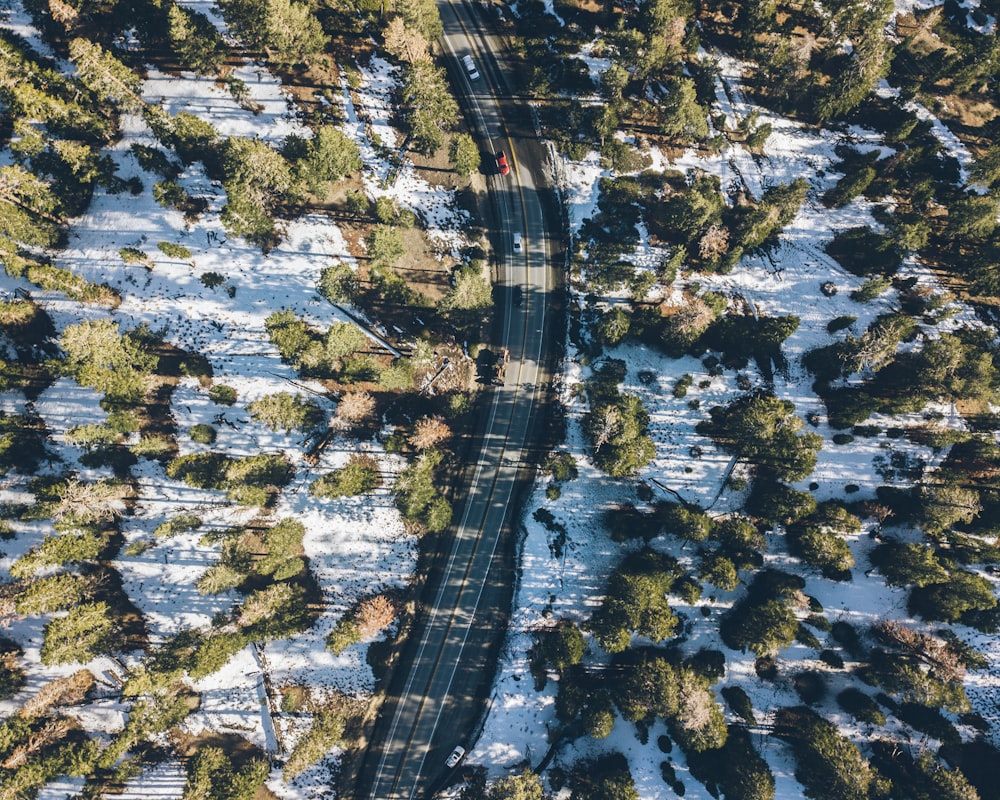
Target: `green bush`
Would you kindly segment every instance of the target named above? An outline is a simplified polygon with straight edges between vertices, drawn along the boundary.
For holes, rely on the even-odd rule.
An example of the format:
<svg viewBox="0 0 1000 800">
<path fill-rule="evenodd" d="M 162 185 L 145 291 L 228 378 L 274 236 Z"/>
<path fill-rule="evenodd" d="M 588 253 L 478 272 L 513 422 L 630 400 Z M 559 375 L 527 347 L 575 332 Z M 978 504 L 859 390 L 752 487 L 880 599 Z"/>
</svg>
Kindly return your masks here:
<svg viewBox="0 0 1000 800">
<path fill-rule="evenodd" d="M 749 587 L 747 595 L 722 617 L 720 631 L 723 642 L 731 648 L 740 650 L 749 649 L 759 657 L 773 655 L 793 641 L 798 631 L 799 623 L 789 603 L 806 584 L 801 578 L 767 568 L 757 573 Z"/>
<path fill-rule="evenodd" d="M 553 479 L 560 482 L 577 479 L 578 473 L 575 458 L 569 453 L 564 451 L 562 452 L 553 452 L 547 458 L 543 466 L 544 471 L 552 475 Z"/>
<path fill-rule="evenodd" d="M 713 439 L 727 452 L 754 465 L 759 475 L 785 481 L 801 480 L 813 470 L 823 438 L 812 432 L 799 433 L 803 426 L 802 419 L 794 415 L 794 403 L 767 396 L 752 396 L 736 399 L 726 407 L 715 406 L 710 411 L 710 419 L 698 423 L 696 431 Z"/>
<path fill-rule="evenodd" d="M 17 598 L 16 609 L 18 614 L 25 616 L 46 614 L 71 608 L 79 604 L 86 598 L 90 596 L 94 588 L 93 581 L 85 577 L 66 573 L 62 573 L 37 579 L 26 586 Z"/>
<path fill-rule="evenodd" d="M 23 654 L 20 646 L 12 640 L 0 635 L 0 699 L 6 699 L 14 695 L 25 685 L 27 678 L 26 672 L 18 663 L 18 658 Z M 0 738 L 3 738 L 3 733 L 0 733 Z"/>
<path fill-rule="evenodd" d="M 299 738 L 289 754 L 282 771 L 283 781 L 287 783 L 329 754 L 333 748 L 343 745 L 346 721 L 342 712 L 330 710 L 317 713 L 309 730 Z"/>
<path fill-rule="evenodd" d="M 192 441 L 196 443 L 209 445 L 215 442 L 217 435 L 217 431 L 211 425 L 199 423 L 191 427 L 189 431 L 189 435 Z"/>
<path fill-rule="evenodd" d="M 361 632 L 359 626 L 350 615 L 346 614 L 340 618 L 331 632 L 326 639 L 327 648 L 335 655 L 339 655 L 349 647 L 359 642 L 361 638 Z"/>
<path fill-rule="evenodd" d="M 226 280 L 225 276 L 219 273 L 210 271 L 203 273 L 199 276 L 199 280 L 205 288 L 213 289 L 224 284 Z"/>
<path fill-rule="evenodd" d="M 626 759 L 620 752 L 612 752 L 593 760 L 579 761 L 573 767 L 570 778 L 570 784 L 572 789 L 571 800 L 627 800 L 639 800 L 640 796 L 636 788 Z"/>
<path fill-rule="evenodd" d="M 168 257 L 186 260 L 191 258 L 191 251 L 185 246 L 175 243 L 163 241 L 157 243 L 157 248 Z"/>
<path fill-rule="evenodd" d="M 150 262 L 148 256 L 142 251 L 136 248 L 130 247 L 124 247 L 119 249 L 119 255 L 124 263 L 128 265 L 139 265 L 148 266 Z"/>
<path fill-rule="evenodd" d="M 986 578 L 967 571 L 959 570 L 953 572 L 945 582 L 928 584 L 922 587 L 917 587 L 912 590 L 909 601 L 909 611 L 928 620 L 938 620 L 946 622 L 958 622 L 973 612 L 994 609 L 998 604 L 992 585 Z"/>
<path fill-rule="evenodd" d="M 687 760 L 693 776 L 704 783 L 710 794 L 722 793 L 726 800 L 774 800 L 775 781 L 767 762 L 753 747 L 750 733 L 735 725 L 730 725 L 724 745 L 720 748 L 687 754 Z"/>
<path fill-rule="evenodd" d="M 69 610 L 66 616 L 52 619 L 45 626 L 43 643 L 41 649 L 41 662 L 48 666 L 74 662 L 86 662 L 99 655 L 111 653 L 117 626 L 110 613 L 110 607 L 104 602 L 91 602 L 76 605 Z"/>
<path fill-rule="evenodd" d="M 844 316 L 839 316 L 830 321 L 827 325 L 828 332 L 835 333 L 850 327 L 857 321 L 857 317 L 850 315 L 842 315 Z"/>
<path fill-rule="evenodd" d="M 282 430 L 287 433 L 297 430 L 309 431 L 322 423 L 323 413 L 318 404 L 313 401 L 303 399 L 301 395 L 281 392 L 265 396 L 247 405 L 247 409 L 252 419 L 265 425 L 275 431 Z"/>
<path fill-rule="evenodd" d="M 680 399 L 685 397 L 693 382 L 693 377 L 689 374 L 685 374 L 676 381 L 672 393 L 674 397 Z"/>
<path fill-rule="evenodd" d="M 47 536 L 40 545 L 30 550 L 12 564 L 10 568 L 11 577 L 22 579 L 29 577 L 43 567 L 64 565 L 94 560 L 101 554 L 107 544 L 105 538 L 91 529 L 77 532 Z"/>
<path fill-rule="evenodd" d="M 867 800 L 875 776 L 855 744 L 841 735 L 835 726 L 806 707 L 779 709 L 775 721 L 776 733 L 790 743 L 796 762 L 795 778 L 804 786 L 805 795 L 813 800 Z"/>
<path fill-rule="evenodd" d="M 381 479 L 376 462 L 369 457 L 352 456 L 351 460 L 344 468 L 336 470 L 315 480 L 310 487 L 311 494 L 318 497 L 333 498 L 363 494 L 375 490 L 381 483 Z"/>
<path fill-rule="evenodd" d="M 186 764 L 187 774 L 182 800 L 252 800 L 269 776 L 268 762 L 261 758 L 252 760 L 240 769 L 236 768 L 231 757 L 220 747 L 200 747 Z"/>
<path fill-rule="evenodd" d="M 868 280 L 857 289 L 850 293 L 850 298 L 857 302 L 868 302 L 873 300 L 889 288 L 892 284 L 891 279 L 883 277 L 877 276 Z"/>
<path fill-rule="evenodd" d="M 666 596 L 682 573 L 676 561 L 670 557 L 651 550 L 644 550 L 626 558 L 608 579 L 604 600 L 592 616 L 589 626 L 600 646 L 610 653 L 622 652 L 630 643 L 633 635 L 645 636 L 656 642 L 664 641 L 672 636 L 679 622 L 669 605 Z"/>
<path fill-rule="evenodd" d="M 851 687 L 840 692 L 836 697 L 838 705 L 855 719 L 872 725 L 881 726 L 886 723 L 886 717 L 876 702 L 863 692 L 855 688 Z"/>
<path fill-rule="evenodd" d="M 452 511 L 450 503 L 439 493 L 434 483 L 435 474 L 443 459 L 443 455 L 440 451 L 429 449 L 423 451 L 400 475 L 393 489 L 396 497 L 396 502 L 406 520 L 422 523 L 430 532 L 438 532 L 447 528 L 451 521 Z"/>
<path fill-rule="evenodd" d="M 192 531 L 201 526 L 202 522 L 201 518 L 194 514 L 189 512 L 179 514 L 171 519 L 160 524 L 154 531 L 154 535 L 158 537 L 167 538 Z"/>
<path fill-rule="evenodd" d="M 262 575 L 271 576 L 273 580 L 279 581 L 298 575 L 306 564 L 302 559 L 302 543 L 305 532 L 305 528 L 301 522 L 293 519 L 283 519 L 264 533 L 263 540 L 265 552 L 254 564 L 254 571 Z"/>
<path fill-rule="evenodd" d="M 756 725 L 756 719 L 751 700 L 745 691 L 739 687 L 735 686 L 728 686 L 722 688 L 720 692 L 732 711 L 749 725 Z"/>
<path fill-rule="evenodd" d="M 223 384 L 214 384 L 209 390 L 209 397 L 211 401 L 219 405 L 231 406 L 236 402 L 237 396 L 237 392 L 233 387 Z"/>
<path fill-rule="evenodd" d="M 337 262 L 324 268 L 321 273 L 318 288 L 320 294 L 332 303 L 338 304 L 353 303 L 359 291 L 357 280 L 354 271 L 347 263 Z"/>
</svg>

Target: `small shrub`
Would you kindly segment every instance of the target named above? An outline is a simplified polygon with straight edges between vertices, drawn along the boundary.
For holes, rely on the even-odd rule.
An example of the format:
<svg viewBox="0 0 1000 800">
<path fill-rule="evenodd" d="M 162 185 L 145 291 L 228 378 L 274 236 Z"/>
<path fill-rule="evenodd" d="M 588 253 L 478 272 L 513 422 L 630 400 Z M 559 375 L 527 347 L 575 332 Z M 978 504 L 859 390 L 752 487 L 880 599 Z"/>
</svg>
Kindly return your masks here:
<svg viewBox="0 0 1000 800">
<path fill-rule="evenodd" d="M 294 430 L 310 430 L 319 425 L 323 418 L 322 410 L 314 401 L 305 399 L 300 395 L 281 392 L 262 397 L 258 400 L 248 404 L 247 409 L 252 419 L 262 423 L 274 431 L 282 430 L 286 433 L 290 433 Z"/>
<path fill-rule="evenodd" d="M 154 536 L 161 538 L 167 538 L 189 532 L 198 528 L 202 523 L 201 518 L 192 513 L 182 513 L 159 525 L 154 531 Z"/>
<path fill-rule="evenodd" d="M 820 654 L 819 657 L 822 662 L 835 669 L 842 669 L 844 666 L 844 660 L 835 650 L 823 649 Z"/>
<path fill-rule="evenodd" d="M 45 626 L 44 639 L 41 649 L 41 662 L 48 666 L 80 661 L 85 662 L 99 655 L 110 652 L 116 625 L 110 614 L 110 608 L 106 602 L 78 604 L 72 607 L 66 616 L 53 619 Z"/>
<path fill-rule="evenodd" d="M 832 334 L 848 328 L 854 324 L 857 320 L 857 317 L 852 315 L 843 315 L 835 318 L 827 324 L 827 330 Z"/>
<path fill-rule="evenodd" d="M 803 625 L 800 624 L 796 630 L 795 639 L 797 641 L 804 646 L 819 650 L 822 646 L 816 636 Z"/>
<path fill-rule="evenodd" d="M 210 289 L 213 289 L 225 283 L 226 277 L 219 273 L 210 271 L 202 274 L 199 279 L 203 286 Z"/>
<path fill-rule="evenodd" d="M 811 670 L 795 673 L 792 679 L 794 689 L 802 701 L 808 705 L 813 705 L 821 701 L 826 695 L 828 690 L 826 678 L 822 673 Z"/>
<path fill-rule="evenodd" d="M 315 715 L 311 728 L 299 738 L 289 754 L 282 771 L 283 780 L 287 783 L 329 754 L 336 747 L 342 744 L 346 722 L 343 714 L 338 711 L 322 711 Z"/>
<path fill-rule="evenodd" d="M 136 557 L 140 556 L 150 549 L 155 546 L 154 542 L 148 539 L 138 539 L 124 546 L 123 554 L 130 557 Z"/>
<path fill-rule="evenodd" d="M 756 725 L 756 719 L 753 709 L 752 702 L 747 694 L 742 688 L 735 686 L 728 686 L 721 689 L 721 694 L 732 711 L 749 725 Z"/>
<path fill-rule="evenodd" d="M 135 457 L 156 459 L 170 455 L 174 450 L 175 445 L 169 437 L 157 435 L 145 435 L 140 438 L 139 442 L 130 446 L 129 450 Z"/>
<path fill-rule="evenodd" d="M 190 250 L 186 247 L 176 243 L 162 241 L 157 243 L 157 248 L 165 255 L 171 258 L 175 258 L 185 260 L 190 259 L 192 254 Z"/>
<path fill-rule="evenodd" d="M 338 622 L 326 639 L 327 648 L 335 655 L 339 655 L 349 647 L 361 641 L 361 632 L 359 627 L 353 619 L 345 614 Z"/>
<path fill-rule="evenodd" d="M 542 469 L 551 474 L 554 480 L 562 482 L 576 479 L 578 472 L 575 459 L 569 452 L 554 452 L 549 455 Z"/>
<path fill-rule="evenodd" d="M 377 462 L 369 456 L 360 456 L 354 455 L 344 468 L 332 472 L 317 479 L 310 487 L 311 494 L 317 497 L 334 498 L 364 494 L 379 487 L 381 480 Z"/>
<path fill-rule="evenodd" d="M 215 428 L 207 424 L 196 424 L 190 428 L 189 435 L 192 441 L 196 443 L 209 445 L 215 442 L 217 435 Z"/>
<path fill-rule="evenodd" d="M 144 252 L 136 248 L 130 247 L 124 247 L 119 249 L 119 254 L 123 262 L 128 265 L 138 265 L 149 266 L 149 258 Z"/>
<path fill-rule="evenodd" d="M 891 279 L 879 276 L 876 276 L 868 280 L 857 289 L 850 293 L 850 298 L 857 302 L 868 302 L 875 299 L 890 287 L 892 283 Z"/>
<path fill-rule="evenodd" d="M 881 726 L 886 723 L 886 717 L 876 702 L 865 693 L 852 687 L 844 690 L 837 694 L 836 701 L 843 710 L 859 721 L 874 725 Z"/>
<path fill-rule="evenodd" d="M 214 384 L 209 390 L 209 397 L 211 401 L 219 405 L 231 406 L 236 402 L 237 394 L 235 388 L 224 384 Z"/>
</svg>

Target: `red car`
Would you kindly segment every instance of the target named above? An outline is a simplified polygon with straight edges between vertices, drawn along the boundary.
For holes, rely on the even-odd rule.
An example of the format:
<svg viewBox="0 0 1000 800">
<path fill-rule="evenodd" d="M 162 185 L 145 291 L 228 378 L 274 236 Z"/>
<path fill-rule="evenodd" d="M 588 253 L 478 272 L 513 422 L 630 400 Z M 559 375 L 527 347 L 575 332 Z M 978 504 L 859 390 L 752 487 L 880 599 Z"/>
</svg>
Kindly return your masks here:
<svg viewBox="0 0 1000 800">
<path fill-rule="evenodd" d="M 501 151 L 496 157 L 496 161 L 499 173 L 502 175 L 508 175 L 510 172 L 510 167 L 506 155 L 504 151 Z"/>
</svg>

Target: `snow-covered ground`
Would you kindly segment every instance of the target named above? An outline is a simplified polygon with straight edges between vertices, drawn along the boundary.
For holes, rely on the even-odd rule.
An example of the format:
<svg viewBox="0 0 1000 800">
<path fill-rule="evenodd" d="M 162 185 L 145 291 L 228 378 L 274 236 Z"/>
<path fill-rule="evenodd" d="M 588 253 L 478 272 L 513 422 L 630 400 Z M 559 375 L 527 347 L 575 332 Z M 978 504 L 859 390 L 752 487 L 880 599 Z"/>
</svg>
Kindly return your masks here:
<svg viewBox="0 0 1000 800">
<path fill-rule="evenodd" d="M 316 213 L 279 224 L 280 243 L 267 253 L 225 232 L 219 217 L 226 195 L 197 162 L 177 179 L 191 195 L 207 199 L 209 208 L 194 221 L 155 203 L 152 185 L 163 178 L 142 169 L 130 150 L 133 145 L 160 147 L 141 117 L 125 115 L 120 139 L 108 148 L 123 179 L 138 178 L 143 188 L 140 194 L 97 192 L 87 212 L 70 225 L 69 246 L 57 254 L 56 263 L 96 283 L 107 283 L 121 294 L 122 304 L 112 315 L 126 330 L 144 323 L 180 349 L 206 357 L 216 382 L 234 387 L 238 399 L 232 407 L 216 405 L 196 379 L 183 379 L 173 394 L 171 407 L 181 453 L 220 449 L 233 457 L 283 452 L 297 472 L 269 516 L 274 521 L 291 517 L 305 525 L 304 550 L 323 594 L 324 611 L 313 628 L 291 639 L 271 642 L 262 650 L 272 686 L 308 685 L 317 703 L 336 692 L 361 698 L 373 691 L 374 677 L 366 659 L 367 640 L 334 657 L 324 643 L 339 617 L 363 595 L 405 586 L 416 564 L 416 541 L 405 529 L 391 496 L 392 483 L 405 462 L 376 443 L 334 438 L 313 464 L 306 460 L 303 436 L 274 432 L 249 418 L 247 403 L 276 391 L 325 391 L 319 383 L 301 380 L 270 345 L 263 321 L 275 310 L 289 308 L 318 328 L 351 319 L 316 293 L 322 268 L 339 261 L 357 267 L 341 229 L 329 217 Z M 219 559 L 219 546 L 203 536 L 247 522 L 261 511 L 232 506 L 221 492 L 196 489 L 168 478 L 159 462 L 141 459 L 132 471 L 138 490 L 133 512 L 122 521 L 126 543 L 115 562 L 126 594 L 144 616 L 153 645 L 185 628 L 206 629 L 218 613 L 228 611 L 238 599 L 234 591 L 202 596 L 195 587 L 200 576 Z M 468 214 L 458 209 L 453 192 L 427 183 L 407 160 L 389 184 L 389 151 L 402 137 L 393 132 L 389 101 L 399 75 L 387 62 L 377 58 L 359 66 L 359 87 L 342 93 L 342 129 L 362 147 L 364 187 L 370 197 L 389 196 L 420 215 L 438 252 L 455 255 L 467 245 Z M 249 98 L 240 105 L 222 84 L 200 75 L 150 72 L 142 87 L 145 100 L 172 113 L 184 111 L 209 122 L 221 136 L 255 137 L 277 147 L 288 135 L 310 136 L 277 78 L 263 66 L 247 61 L 231 73 L 245 82 Z M 277 745 L 260 696 L 261 658 L 248 646 L 219 671 L 197 683 L 202 705 L 183 722 L 187 732 L 235 733 L 273 754 Z M 84 479 L 111 477 L 108 468 L 84 468 L 78 463 L 83 451 L 65 437 L 72 427 L 106 421 L 99 394 L 61 377 L 32 406 L 49 428 L 55 453 Z M 308 487 L 317 476 L 342 466 L 359 451 L 376 460 L 384 484 L 371 494 L 334 500 L 312 497 Z M 14 621 L 5 633 L 23 644 L 29 677 L 27 689 L 0 705 L 0 712 L 13 711 L 44 682 L 82 666 L 44 667 L 38 656 L 46 617 Z M 123 797 L 179 798 L 186 778 L 178 764 L 168 761 L 127 784 Z M 58 333 L 68 324 L 106 315 L 108 310 L 68 301 L 62 294 L 31 287 L 32 295 L 52 317 Z M 330 792 L 328 769 L 312 770 L 286 786 L 277 767 L 270 786 L 282 798 L 315 797 Z M 19 536 L 2 547 L 0 573 L 5 579 L 12 562 L 52 531 L 51 523 L 15 523 Z M 0 10 L 0 23 L 47 51 L 17 0 Z M 185 512 L 202 520 L 196 530 L 166 538 L 152 535 L 158 525 Z M 187 432 L 196 424 L 212 424 L 219 437 L 212 447 L 191 442 Z M 42 796 L 49 800 L 75 795 L 82 786 L 74 780 L 51 785 Z M 0 502 L 30 502 L 32 496 L 8 481 L 0 494 Z M 149 265 L 124 265 L 118 250 L 132 247 L 148 255 Z M 24 412 L 25 397 L 6 392 L 0 402 L 7 413 Z M 225 33 L 225 25 L 210 4 L 194 0 L 183 4 L 203 12 Z M 121 671 L 113 661 L 100 658 L 86 665 L 98 676 Z M 92 713 L 90 722 L 107 733 L 121 728 L 125 708 L 119 708 L 116 726 Z M 287 749 L 308 726 L 299 719 L 282 732 Z M 190 257 L 168 257 L 157 246 L 161 242 L 187 247 Z M 223 276 L 222 284 L 210 289 L 201 279 L 210 272 Z M 0 290 L 11 292 L 22 283 L 0 275 Z M 327 416 L 336 403 L 315 396 Z"/>
<path fill-rule="evenodd" d="M 564 447 L 577 460 L 579 478 L 562 484 L 558 500 L 546 495 L 551 479 L 540 477 L 525 507 L 520 575 L 504 659 L 494 689 L 485 729 L 468 760 L 486 766 L 494 778 L 538 763 L 549 749 L 549 736 L 560 726 L 555 716 L 556 680 L 536 693 L 528 665 L 533 632 L 561 618 L 585 623 L 602 599 L 606 578 L 632 546 L 612 542 L 602 515 L 625 502 L 644 508 L 637 489 L 652 490 L 653 500 L 682 499 L 703 506 L 714 516 L 738 509 L 744 497 L 726 482 L 732 459 L 694 429 L 710 408 L 740 396 L 733 370 L 713 377 L 697 358 L 672 359 L 645 345 L 630 343 L 605 351 L 628 365 L 623 390 L 640 395 L 650 415 L 650 433 L 656 444 L 656 458 L 632 481 L 612 481 L 593 466 L 581 427 L 586 404 L 572 389 L 590 375 L 572 349 L 560 372 L 569 429 Z M 815 413 L 824 446 L 813 474 L 795 486 L 819 499 L 873 499 L 875 488 L 888 480 L 878 472 L 895 454 L 936 466 L 944 454 L 902 439 L 856 437 L 849 445 L 834 444 L 822 401 L 810 390 L 812 379 L 798 361 L 804 352 L 836 340 L 825 328 L 830 319 L 846 314 L 859 318 L 852 329 L 860 331 L 897 302 L 894 290 L 865 305 L 848 297 L 864 281 L 844 271 L 823 249 L 839 230 L 873 223 L 870 203 L 862 198 L 837 211 L 822 207 L 819 197 L 839 179 L 834 148 L 845 135 L 811 129 L 752 106 L 741 92 L 741 63 L 722 57 L 717 101 L 711 115 L 724 114 L 730 129 L 754 110 L 773 128 L 760 158 L 733 142 L 717 156 L 707 158 L 690 151 L 670 163 L 658 149 L 649 153 L 654 169 L 702 170 L 718 176 L 724 188 L 739 185 L 758 198 L 768 187 L 804 176 L 810 183 L 807 199 L 768 257 L 746 257 L 729 275 L 682 274 L 673 288 L 673 300 L 680 303 L 680 289 L 689 278 L 707 289 L 747 303 L 757 314 L 798 316 L 801 325 L 782 347 L 789 367 L 773 376 L 776 396 L 793 402 L 800 417 Z M 867 574 L 873 544 L 869 522 L 859 534 L 846 538 L 856 563 L 852 582 L 835 582 L 808 571 L 805 592 L 820 601 L 830 622 L 841 620 L 864 626 L 886 618 L 908 620 L 905 590 L 888 587 L 877 573 Z M 724 651 L 728 669 L 720 684 L 740 686 L 750 697 L 761 722 L 777 708 L 801 702 L 788 681 L 764 682 L 755 675 L 753 655 L 727 649 L 717 635 L 719 617 L 743 591 L 723 592 L 709 586 L 695 609 L 672 595 L 670 606 L 692 626 L 682 648 L 690 653 L 704 646 Z M 660 775 L 659 762 L 671 761 L 690 798 L 706 799 L 711 795 L 687 771 L 682 751 L 667 756 L 656 747 L 663 723 L 649 730 L 648 744 L 640 744 L 635 727 L 619 719 L 607 740 L 582 738 L 560 748 L 552 765 L 568 768 L 579 758 L 616 749 L 627 756 L 640 798 L 649 800 L 676 796 Z M 581 162 L 560 161 L 557 174 L 573 232 L 596 211 L 599 178 L 610 175 L 595 152 Z M 991 668 L 967 675 L 966 688 L 975 709 L 992 719 L 1000 680 L 1000 642 L 959 625 L 956 631 L 986 654 Z M 771 736 L 754 736 L 774 774 L 778 799 L 803 797 L 789 749 Z M 766 564 L 802 573 L 802 565 L 789 555 L 782 534 L 769 535 Z M 781 673 L 817 657 L 816 651 L 796 643 L 780 652 Z M 853 147 L 892 153 L 874 132 L 853 128 L 847 135 Z M 677 541 L 660 536 L 651 545 L 691 567 L 694 555 Z M 842 731 L 858 740 L 871 733 L 835 708 L 826 710 Z M 539 507 L 547 510 L 567 534 L 561 551 L 554 547 L 552 530 L 532 516 Z M 946 127 L 937 134 L 947 152 L 966 166 L 969 153 Z M 910 259 L 900 271 L 941 292 L 932 274 Z M 938 329 L 978 324 L 969 308 L 957 306 L 953 317 Z M 871 419 L 881 428 L 925 423 L 920 413 L 904 417 Z M 963 427 L 963 421 L 949 405 L 924 410 L 942 412 L 942 426 Z M 687 373 L 694 379 L 684 399 L 671 395 L 676 380 Z M 765 381 L 752 363 L 742 371 L 757 387 Z M 602 660 L 600 649 L 589 636 L 587 659 Z M 839 291 L 827 298 L 818 287 L 831 280 Z M 638 258 L 650 248 L 643 231 Z M 897 474 L 896 485 L 910 485 Z"/>
</svg>

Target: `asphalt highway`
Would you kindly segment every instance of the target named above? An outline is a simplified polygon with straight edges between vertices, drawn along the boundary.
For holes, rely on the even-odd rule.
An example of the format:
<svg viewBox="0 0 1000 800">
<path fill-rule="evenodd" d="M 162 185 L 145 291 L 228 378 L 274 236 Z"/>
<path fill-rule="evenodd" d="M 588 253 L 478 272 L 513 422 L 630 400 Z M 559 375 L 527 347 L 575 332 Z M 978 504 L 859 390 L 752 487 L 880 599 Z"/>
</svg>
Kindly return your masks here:
<svg viewBox="0 0 1000 800">
<path fill-rule="evenodd" d="M 513 502 L 538 396 L 544 364 L 547 303 L 552 281 L 548 230 L 559 230 L 559 221 L 547 221 L 537 140 L 516 135 L 520 126 L 508 124 L 508 117 L 525 113 L 511 96 L 511 82 L 496 54 L 501 51 L 485 23 L 479 4 L 440 1 L 445 57 L 451 60 L 454 89 L 463 96 L 467 118 L 483 151 L 493 215 L 491 237 L 501 267 L 499 273 L 503 345 L 510 353 L 502 385 L 496 386 L 479 427 L 480 450 L 457 511 L 449 552 L 436 587 L 430 585 L 423 614 L 415 626 L 402 662 L 409 667 L 385 702 L 371 738 L 360 777 L 358 797 L 383 800 L 424 798 L 450 776 L 444 761 L 456 744 L 471 749 L 471 732 L 478 710 L 470 707 L 490 669 L 483 656 L 501 632 L 490 628 L 505 615 L 489 605 L 505 593 L 490 591 L 489 582 L 501 535 L 516 512 Z M 507 176 L 498 175 L 489 160 L 500 150 L 505 151 L 512 171 Z M 481 77 L 473 81 L 459 61 L 463 55 L 472 55 Z M 522 249 L 514 251 L 514 233 L 520 234 Z"/>
</svg>

